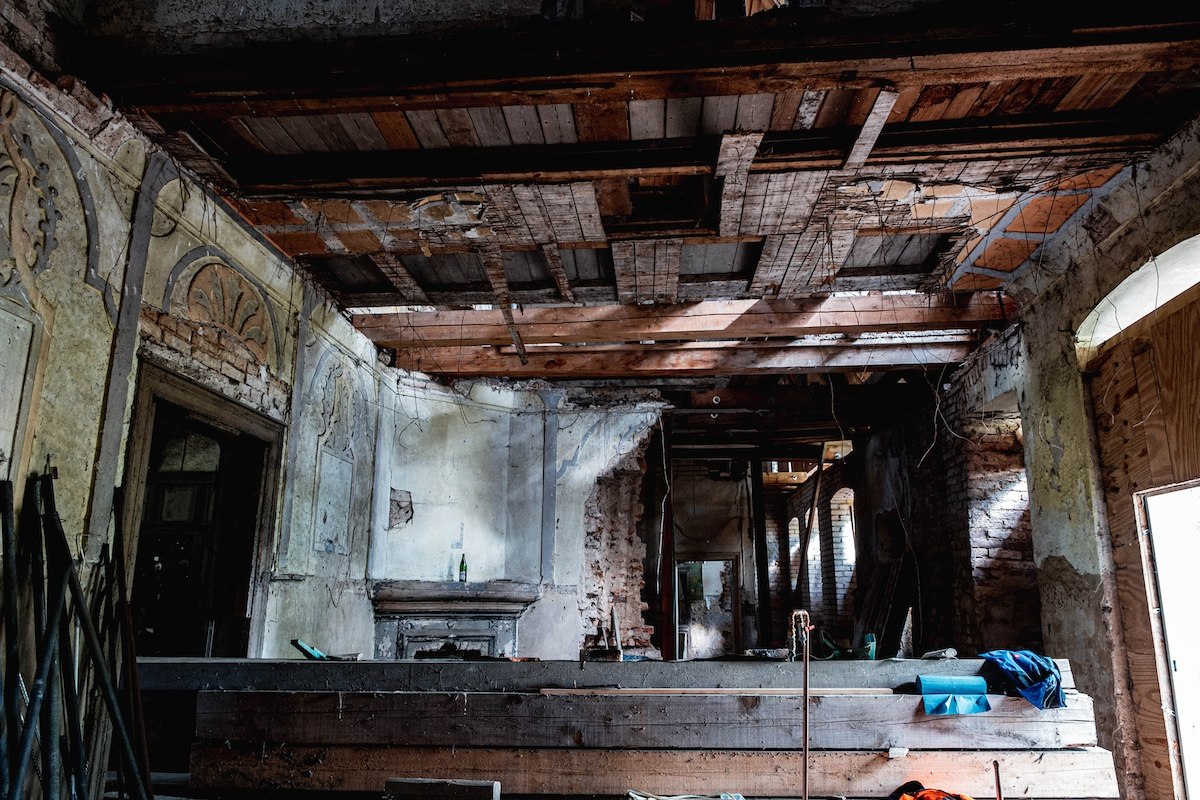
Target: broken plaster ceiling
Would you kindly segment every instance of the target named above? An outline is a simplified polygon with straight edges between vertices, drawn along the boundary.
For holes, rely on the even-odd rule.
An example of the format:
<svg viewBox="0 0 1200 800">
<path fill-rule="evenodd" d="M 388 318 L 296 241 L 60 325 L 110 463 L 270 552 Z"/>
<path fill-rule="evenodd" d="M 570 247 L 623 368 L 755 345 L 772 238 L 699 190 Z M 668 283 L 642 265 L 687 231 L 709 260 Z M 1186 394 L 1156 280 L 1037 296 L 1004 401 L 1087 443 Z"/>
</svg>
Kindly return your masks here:
<svg viewBox="0 0 1200 800">
<path fill-rule="evenodd" d="M 744 20 L 669 24 L 509 18 L 503 37 L 449 24 L 431 36 L 380 35 L 349 45 L 309 40 L 147 53 L 144 41 L 95 67 L 97 84 L 175 156 L 228 195 L 253 225 L 334 295 L 368 337 L 396 351 L 398 365 L 447 376 L 492 375 L 558 379 L 706 380 L 812 372 L 862 373 L 957 364 L 1015 309 L 1000 296 L 1007 284 L 1037 267 L 1043 245 L 1083 215 L 1143 157 L 1196 112 L 1200 25 L 1182 17 L 1161 25 L 1140 20 L 1011 18 L 983 24 L 919 9 L 913 13 L 853 22 L 769 12 Z M 433 309 L 415 314 L 387 310 L 414 305 Z"/>
</svg>

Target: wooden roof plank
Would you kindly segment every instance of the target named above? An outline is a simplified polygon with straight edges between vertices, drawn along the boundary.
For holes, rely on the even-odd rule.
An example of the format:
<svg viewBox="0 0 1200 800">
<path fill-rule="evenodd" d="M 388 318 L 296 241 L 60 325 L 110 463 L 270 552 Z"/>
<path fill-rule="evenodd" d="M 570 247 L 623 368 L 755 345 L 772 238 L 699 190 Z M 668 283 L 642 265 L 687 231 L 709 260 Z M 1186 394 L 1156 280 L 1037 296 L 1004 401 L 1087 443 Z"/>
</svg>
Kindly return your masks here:
<svg viewBox="0 0 1200 800">
<path fill-rule="evenodd" d="M 436 110 L 413 110 L 405 112 L 406 118 L 422 148 L 431 149 L 449 147 L 449 141 L 438 119 Z"/>
<path fill-rule="evenodd" d="M 666 99 L 665 137 L 688 137 L 700 135 L 702 99 L 698 97 L 682 97 Z"/>
<path fill-rule="evenodd" d="M 502 109 L 495 107 L 474 107 L 467 110 L 480 145 L 486 147 L 494 147 L 509 146 L 513 144 Z"/>
<path fill-rule="evenodd" d="M 650 99 L 648 100 L 634 100 L 629 103 L 629 122 L 630 138 L 636 141 L 658 139 L 664 138 L 665 132 L 666 101 L 662 99 Z"/>
<path fill-rule="evenodd" d="M 629 116 L 628 102 L 612 101 L 609 102 L 581 102 L 574 105 L 577 135 L 580 142 L 630 141 Z"/>
<path fill-rule="evenodd" d="M 420 144 L 412 130 L 403 111 L 375 111 L 370 114 L 389 147 L 394 150 L 403 150 L 418 149 Z"/>
<path fill-rule="evenodd" d="M 578 141 L 573 111 L 571 104 L 551 104 L 537 106 L 538 117 L 542 127 L 543 135 L 546 144 L 552 144 L 573 143 Z"/>
<path fill-rule="evenodd" d="M 536 145 L 545 144 L 544 136 L 539 118 L 535 107 L 523 105 L 504 105 L 501 111 L 507 123 L 511 139 L 514 145 Z"/>
<path fill-rule="evenodd" d="M 541 251 L 548 270 L 556 285 L 562 298 L 565 302 L 574 303 L 575 299 L 563 262 L 560 251 L 555 243 L 545 243 Z"/>
</svg>

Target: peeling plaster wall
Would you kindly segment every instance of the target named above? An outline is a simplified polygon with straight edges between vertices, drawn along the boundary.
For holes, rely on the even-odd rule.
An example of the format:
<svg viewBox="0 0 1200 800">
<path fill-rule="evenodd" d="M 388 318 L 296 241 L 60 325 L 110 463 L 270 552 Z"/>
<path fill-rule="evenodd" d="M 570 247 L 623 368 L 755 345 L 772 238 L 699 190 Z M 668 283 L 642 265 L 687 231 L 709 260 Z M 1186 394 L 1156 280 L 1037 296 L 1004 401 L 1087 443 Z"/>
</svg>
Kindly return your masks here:
<svg viewBox="0 0 1200 800">
<path fill-rule="evenodd" d="M 256 607 L 250 655 L 292 656 L 289 639 L 304 636 L 335 652 L 371 650 L 372 629 L 365 577 L 375 439 L 376 372 L 374 349 L 332 306 L 328 298 L 299 278 L 293 268 L 220 203 L 188 179 L 77 83 L 52 88 L 10 51 L 0 49 L 0 174 L 0 333 L 16 349 L 4 378 L 0 449 L 3 474 L 15 479 L 55 465 L 60 513 L 73 548 L 88 564 L 110 538 L 113 487 L 122 484 L 139 366 L 151 363 L 283 425 L 284 441 L 271 529 L 265 532 L 266 562 L 255 579 Z M 320 524 L 339 508 L 338 526 Z"/>
<path fill-rule="evenodd" d="M 585 622 L 585 610 L 593 605 L 586 595 L 584 573 L 587 506 L 601 476 L 610 475 L 624 458 L 639 448 L 658 418 L 658 405 L 635 398 L 566 398 L 539 385 L 460 382 L 453 389 L 412 374 L 389 371 L 380 446 L 379 487 L 388 499 L 387 525 L 375 528 L 368 575 L 372 581 L 424 581 L 432 585 L 456 582 L 460 557 L 466 553 L 469 582 L 510 581 L 540 585 L 540 595 L 518 621 L 518 655 L 550 659 L 578 659 L 584 634 L 594 632 L 594 621 Z M 628 513 L 635 523 L 638 492 L 631 492 L 625 509 L 612 509 L 612 513 Z"/>
<path fill-rule="evenodd" d="M 1021 314 L 1020 406 L 1030 487 L 1034 554 L 1039 573 L 1045 644 L 1050 653 L 1071 659 L 1081 691 L 1094 696 L 1101 744 L 1114 750 L 1126 798 L 1145 797 L 1136 723 L 1129 693 L 1129 668 L 1122 632 L 1126 624 L 1115 592 L 1112 546 L 1104 510 L 1090 407 L 1076 357 L 1073 332 L 1109 291 L 1152 256 L 1200 232 L 1200 123 L 1194 121 L 1133 171 L 1078 224 L 1049 244 L 1039 268 L 1022 277 L 1016 293 L 1029 302 Z"/>
</svg>

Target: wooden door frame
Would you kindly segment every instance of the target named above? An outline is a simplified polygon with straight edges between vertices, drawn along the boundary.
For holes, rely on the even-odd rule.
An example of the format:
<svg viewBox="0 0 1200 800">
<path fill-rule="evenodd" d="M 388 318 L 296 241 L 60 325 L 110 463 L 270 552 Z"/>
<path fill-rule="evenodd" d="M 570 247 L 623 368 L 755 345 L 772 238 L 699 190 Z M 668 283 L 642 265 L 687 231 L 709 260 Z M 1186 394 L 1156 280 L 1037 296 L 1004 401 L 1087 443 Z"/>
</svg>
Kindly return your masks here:
<svg viewBox="0 0 1200 800">
<path fill-rule="evenodd" d="M 1147 498 L 1200 486 L 1200 479 L 1182 482 L 1135 492 L 1133 498 L 1147 602 L 1154 645 L 1155 663 L 1164 716 L 1168 752 L 1172 777 L 1177 795 L 1181 797 L 1186 796 L 1180 737 L 1177 718 L 1174 712 L 1175 704 L 1174 684 L 1162 615 L 1162 606 L 1158 583 L 1157 560 L 1154 552 L 1149 519 L 1145 502 Z"/>
<path fill-rule="evenodd" d="M 154 364 L 141 361 L 131 419 L 124 475 L 124 509 L 121 523 L 125 532 L 125 552 L 121 554 L 131 579 L 128 590 L 132 595 L 140 528 L 142 521 L 157 402 L 166 401 L 195 415 L 197 420 L 213 427 L 251 436 L 265 445 L 262 481 L 260 488 L 247 608 L 250 624 L 247 656 L 261 652 L 265 619 L 266 584 L 275 545 L 280 476 L 285 429 L 283 425 L 214 392 Z"/>
</svg>

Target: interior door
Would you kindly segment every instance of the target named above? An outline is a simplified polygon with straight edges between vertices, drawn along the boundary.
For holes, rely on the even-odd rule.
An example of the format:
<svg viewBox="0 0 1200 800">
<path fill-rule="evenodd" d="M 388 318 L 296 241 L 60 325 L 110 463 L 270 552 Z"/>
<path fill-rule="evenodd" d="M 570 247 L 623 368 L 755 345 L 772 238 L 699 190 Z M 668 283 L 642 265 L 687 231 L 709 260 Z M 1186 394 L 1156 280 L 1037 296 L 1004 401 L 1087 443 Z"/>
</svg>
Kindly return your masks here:
<svg viewBox="0 0 1200 800">
<path fill-rule="evenodd" d="M 1200 620 L 1195 611 L 1196 558 L 1200 553 L 1200 483 L 1188 487 L 1145 495 L 1143 499 L 1148 531 L 1150 559 L 1152 563 L 1167 660 L 1168 688 L 1174 700 L 1164 698 L 1164 707 L 1173 708 L 1179 742 L 1182 776 L 1187 797 L 1195 798 L 1200 790 L 1200 719 Z M 1188 753 L 1189 746 L 1193 750 L 1189 760 Z"/>
</svg>

